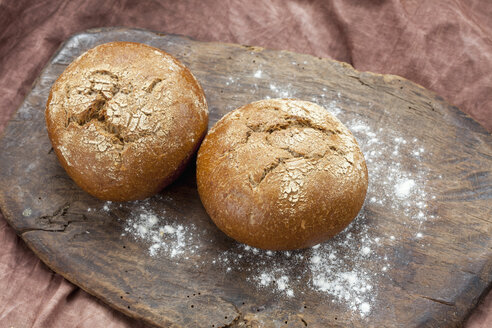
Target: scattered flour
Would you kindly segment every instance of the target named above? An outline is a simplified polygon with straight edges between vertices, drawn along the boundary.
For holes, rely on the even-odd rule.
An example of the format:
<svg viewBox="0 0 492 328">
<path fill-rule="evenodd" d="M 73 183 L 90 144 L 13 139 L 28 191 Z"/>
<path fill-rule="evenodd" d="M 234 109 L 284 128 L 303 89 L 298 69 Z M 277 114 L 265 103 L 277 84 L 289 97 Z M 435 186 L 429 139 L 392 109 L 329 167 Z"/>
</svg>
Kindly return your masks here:
<svg viewBox="0 0 492 328">
<path fill-rule="evenodd" d="M 112 202 L 111 201 L 107 201 L 103 206 L 103 210 L 106 212 L 108 212 L 110 210 L 109 206 L 110 206 Z"/>
<path fill-rule="evenodd" d="M 391 277 L 391 257 L 393 253 L 387 247 L 398 242 L 395 236 L 378 232 L 377 208 L 390 209 L 392 215 L 398 216 L 400 221 L 406 228 L 416 230 L 413 239 L 422 239 L 422 224 L 428 219 L 434 218 L 427 206 L 426 182 L 429 171 L 419 163 L 427 154 L 417 138 L 406 139 L 399 131 L 393 131 L 386 128 L 374 128 L 359 115 L 343 111 L 336 103 L 342 97 L 341 93 L 329 94 L 327 89 L 323 88 L 323 94 L 312 99 L 336 115 L 345 123 L 355 136 L 365 156 L 369 173 L 369 186 L 365 204 L 358 216 L 345 230 L 327 242 L 305 250 L 281 252 L 264 251 L 240 244 L 233 244 L 228 250 L 218 250 L 212 245 L 196 244 L 197 235 L 207 233 L 198 230 L 193 224 L 182 224 L 180 218 L 173 217 L 164 212 L 155 213 L 146 201 L 134 203 L 130 214 L 124 225 L 123 238 L 134 238 L 148 245 L 148 254 L 183 261 L 189 260 L 191 255 L 212 252 L 202 258 L 212 258 L 209 263 L 204 261 L 199 265 L 221 267 L 225 275 L 236 275 L 238 268 L 243 268 L 246 279 L 254 287 L 277 296 L 303 298 L 312 293 L 325 296 L 327 301 L 341 304 L 360 317 L 370 316 L 378 301 L 378 283 Z M 296 91 L 291 84 L 283 85 L 268 83 L 270 94 L 260 95 L 264 98 L 295 97 Z M 414 159 L 413 163 L 402 163 L 400 154 L 410 154 Z M 236 79 L 229 78 L 225 85 L 240 85 Z M 103 210 L 108 211 L 117 205 L 105 202 Z M 260 78 L 263 71 L 257 70 L 253 77 Z"/>
<path fill-rule="evenodd" d="M 370 313 L 371 305 L 375 300 L 376 292 L 373 285 L 376 274 L 367 270 L 369 258 L 373 257 L 369 245 L 373 245 L 373 241 L 369 239 L 367 229 L 363 228 L 360 241 L 363 245 L 358 253 L 355 247 L 357 244 L 357 237 L 352 233 L 347 233 L 341 236 L 337 236 L 335 243 L 323 243 L 319 249 L 312 250 L 309 267 L 312 277 L 311 283 L 314 290 L 328 294 L 334 297 L 333 299 L 346 305 L 351 310 L 364 316 Z M 365 219 L 359 216 L 358 221 L 362 221 Z M 355 225 L 361 224 L 356 222 Z"/>
<path fill-rule="evenodd" d="M 145 241 L 148 245 L 148 251 L 151 256 L 161 255 L 173 258 L 181 256 L 184 254 L 194 253 L 199 247 L 194 244 L 195 240 L 193 235 L 196 229 L 194 225 L 189 225 L 178 224 L 168 218 L 165 212 L 157 214 L 151 208 L 147 202 L 143 201 L 141 202 L 134 202 L 136 206 L 131 215 L 125 222 L 124 229 L 122 236 L 129 235 L 138 240 Z M 106 203 L 104 207 L 111 205 Z"/>
<path fill-rule="evenodd" d="M 272 96 L 268 96 L 264 97 L 267 99 L 274 98 L 290 98 L 294 97 L 294 96 L 291 91 L 291 85 L 290 85 L 285 88 L 280 87 L 272 83 L 269 86 L 269 87 L 272 92 Z"/>
<path fill-rule="evenodd" d="M 415 185 L 415 181 L 410 179 L 406 179 L 406 180 L 399 182 L 395 187 L 395 191 L 396 195 L 400 198 L 403 198 L 408 197 L 409 193 L 410 195 L 411 190 Z"/>
<path fill-rule="evenodd" d="M 259 284 L 262 286 L 266 287 L 272 285 L 277 291 L 281 292 L 285 292 L 285 294 L 289 297 L 295 296 L 293 291 L 289 286 L 289 277 L 285 275 L 282 275 L 277 277 L 273 274 L 272 273 L 262 272 L 257 280 L 258 280 Z"/>
</svg>

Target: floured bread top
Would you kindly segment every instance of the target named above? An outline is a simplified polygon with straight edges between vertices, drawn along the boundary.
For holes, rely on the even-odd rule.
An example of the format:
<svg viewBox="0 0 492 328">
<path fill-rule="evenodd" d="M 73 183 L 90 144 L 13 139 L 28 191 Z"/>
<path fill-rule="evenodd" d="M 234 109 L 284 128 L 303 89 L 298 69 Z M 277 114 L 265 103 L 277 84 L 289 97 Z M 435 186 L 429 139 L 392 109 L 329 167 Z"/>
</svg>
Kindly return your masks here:
<svg viewBox="0 0 492 328">
<path fill-rule="evenodd" d="M 97 46 L 82 55 L 69 65 L 53 86 L 47 105 L 46 116 L 49 132 L 54 149 L 69 173 L 76 171 L 83 172 L 89 179 L 101 179 L 112 185 L 124 183 L 133 173 L 142 178 L 148 174 L 146 161 L 167 160 L 169 169 L 158 166 L 170 175 L 197 145 L 206 128 L 208 113 L 205 97 L 202 89 L 190 71 L 172 56 L 158 49 L 142 44 L 123 42 L 114 42 Z M 104 183 L 99 187 L 104 188 Z"/>
<path fill-rule="evenodd" d="M 319 242 L 328 235 L 334 235 L 353 219 L 362 205 L 367 187 L 367 170 L 363 156 L 354 137 L 344 125 L 326 110 L 310 102 L 288 99 L 273 99 L 259 101 L 242 107 L 224 116 L 208 134 L 199 151 L 197 173 L 199 191 L 206 208 L 212 218 L 218 217 L 219 227 L 232 237 L 260 248 L 280 249 L 305 247 L 314 242 Z M 215 206 L 217 201 L 207 198 L 211 194 L 218 199 L 218 195 L 224 195 L 223 204 Z M 244 227 L 241 232 L 243 239 L 234 237 L 236 224 Z M 268 247 L 268 241 L 279 238 L 278 247 Z M 255 245 L 254 240 L 263 240 Z"/>
</svg>

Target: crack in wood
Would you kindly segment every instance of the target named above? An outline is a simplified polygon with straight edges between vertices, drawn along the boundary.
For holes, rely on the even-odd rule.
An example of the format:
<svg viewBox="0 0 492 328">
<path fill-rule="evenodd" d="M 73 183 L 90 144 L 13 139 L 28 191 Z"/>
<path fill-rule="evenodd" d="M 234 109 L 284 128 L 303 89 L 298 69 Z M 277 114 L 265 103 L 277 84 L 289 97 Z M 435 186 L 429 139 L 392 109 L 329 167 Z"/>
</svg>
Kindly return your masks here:
<svg viewBox="0 0 492 328">
<path fill-rule="evenodd" d="M 448 306 L 450 306 L 454 307 L 455 305 L 455 303 L 439 299 L 432 298 L 432 297 L 423 296 L 421 295 L 420 297 L 428 300 L 434 302 Z"/>
<path fill-rule="evenodd" d="M 35 223 L 40 225 L 39 226 L 22 229 L 18 232 L 22 235 L 28 232 L 35 231 L 60 232 L 65 232 L 68 227 L 73 223 L 78 222 L 86 222 L 87 218 L 83 214 L 79 215 L 75 218 L 70 218 L 66 216 L 71 205 L 68 201 L 54 211 L 52 215 L 46 215 L 35 219 Z M 79 219 L 80 216 L 83 219 Z"/>
<path fill-rule="evenodd" d="M 240 310 L 234 303 L 230 303 L 233 307 L 236 312 L 236 315 L 230 323 L 223 325 L 217 328 L 233 328 L 238 327 L 238 324 L 240 324 L 242 320 L 243 316 L 241 311 Z"/>
<path fill-rule="evenodd" d="M 418 105 L 413 102 L 400 96 L 388 91 L 381 88 L 376 88 L 373 86 L 363 81 L 363 80 L 360 76 L 346 75 L 349 77 L 356 80 L 362 85 L 376 91 L 385 93 L 389 95 L 399 99 L 406 103 L 407 103 L 414 105 Z M 435 110 L 431 104 L 425 103 L 426 107 L 429 107 L 430 110 L 435 111 Z"/>
</svg>

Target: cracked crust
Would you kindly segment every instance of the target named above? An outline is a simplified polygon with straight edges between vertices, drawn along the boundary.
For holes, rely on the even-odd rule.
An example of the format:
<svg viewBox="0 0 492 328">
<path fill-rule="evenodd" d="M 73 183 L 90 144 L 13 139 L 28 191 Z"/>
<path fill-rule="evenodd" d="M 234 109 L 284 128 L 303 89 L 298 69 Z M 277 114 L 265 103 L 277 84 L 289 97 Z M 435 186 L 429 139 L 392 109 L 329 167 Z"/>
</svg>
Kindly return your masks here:
<svg viewBox="0 0 492 328">
<path fill-rule="evenodd" d="M 113 42 L 97 46 L 83 54 L 68 66 L 53 85 L 47 102 L 46 113 L 48 131 L 54 150 L 62 165 L 73 180 L 83 189 L 100 199 L 118 201 L 142 199 L 154 194 L 173 181 L 181 172 L 198 146 L 206 131 L 208 122 L 208 110 L 203 90 L 191 72 L 175 58 L 163 51 L 143 44 L 124 42 Z"/>
<path fill-rule="evenodd" d="M 219 120 L 203 141 L 197 156 L 197 182 L 199 194 L 206 211 L 219 228 L 232 238 L 252 246 L 265 249 L 280 250 L 303 248 L 315 245 L 333 236 L 345 228 L 358 213 L 364 201 L 368 184 L 367 167 L 363 156 L 353 135 L 340 121 L 323 108 L 310 102 L 290 99 L 273 99 L 255 102 L 232 111 Z"/>
</svg>

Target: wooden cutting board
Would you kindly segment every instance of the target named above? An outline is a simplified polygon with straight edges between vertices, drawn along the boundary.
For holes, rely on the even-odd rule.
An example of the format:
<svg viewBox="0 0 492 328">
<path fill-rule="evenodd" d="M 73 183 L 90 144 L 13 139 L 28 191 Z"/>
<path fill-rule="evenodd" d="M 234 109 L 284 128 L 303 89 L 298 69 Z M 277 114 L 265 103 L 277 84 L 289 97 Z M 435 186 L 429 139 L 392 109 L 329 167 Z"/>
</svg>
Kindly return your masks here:
<svg viewBox="0 0 492 328">
<path fill-rule="evenodd" d="M 51 268 L 72 282 L 125 314 L 161 327 L 326 327 L 331 326 L 348 327 L 459 327 L 492 282 L 492 176 L 492 137 L 474 121 L 433 93 L 401 77 L 359 72 L 347 64 L 306 55 L 231 44 L 197 42 L 184 37 L 140 30 L 116 28 L 91 30 L 74 36 L 65 42 L 38 78 L 32 90 L 6 129 L 0 144 L 0 206 L 7 220 L 35 253 Z M 194 181 L 194 167 L 190 167 L 178 181 L 158 195 L 144 202 L 109 204 L 90 197 L 75 185 L 60 166 L 51 148 L 44 123 L 44 107 L 51 84 L 73 59 L 95 45 L 116 40 L 143 42 L 162 49 L 184 61 L 204 87 L 210 110 L 210 127 L 227 112 L 243 104 L 269 97 L 294 97 L 315 102 L 335 113 L 354 132 L 368 160 L 370 185 L 365 207 L 353 224 L 338 236 L 317 248 L 302 251 L 269 253 L 247 248 L 232 241 L 214 227 L 200 203 Z M 158 218 L 149 224 L 149 216 Z"/>
</svg>

